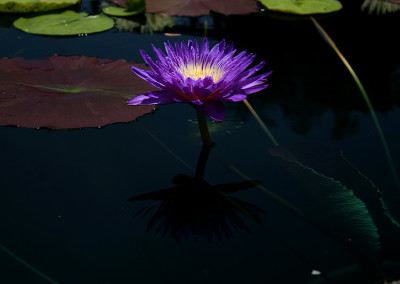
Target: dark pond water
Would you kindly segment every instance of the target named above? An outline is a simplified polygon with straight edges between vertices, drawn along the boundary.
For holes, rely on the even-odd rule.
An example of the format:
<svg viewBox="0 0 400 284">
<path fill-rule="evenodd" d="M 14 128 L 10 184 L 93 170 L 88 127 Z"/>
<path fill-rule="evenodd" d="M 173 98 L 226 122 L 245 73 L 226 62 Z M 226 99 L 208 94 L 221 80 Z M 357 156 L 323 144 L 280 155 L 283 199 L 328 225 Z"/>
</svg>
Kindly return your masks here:
<svg viewBox="0 0 400 284">
<path fill-rule="evenodd" d="M 239 49 L 257 53 L 257 61 L 266 60 L 265 70 L 275 71 L 269 78 L 270 88 L 249 97 L 249 101 L 281 145 L 296 143 L 313 166 L 288 171 L 269 152 L 273 145 L 243 103 L 228 103 L 225 122 L 210 125 L 211 135 L 216 144 L 211 150 L 203 177 L 211 185 L 238 183 L 248 179 L 262 181 L 262 186 L 239 190 L 222 198 L 219 194 L 202 195 L 197 192 L 199 185 L 190 184 L 183 188 L 194 193 L 178 192 L 174 195 L 176 202 L 164 203 L 165 225 L 176 226 L 188 214 L 194 214 L 197 220 L 203 220 L 204 232 L 220 231 L 222 236 L 213 235 L 211 242 L 201 236 L 196 242 L 193 234 L 179 242 L 170 233 L 164 237 L 154 229 L 146 232 L 146 226 L 157 211 L 157 206 L 143 216 L 135 216 L 136 212 L 154 202 L 150 200 L 127 202 L 130 197 L 174 187 L 173 178 L 179 174 L 194 176 L 201 149 L 195 111 L 188 105 L 160 105 L 155 112 L 130 123 L 119 123 L 100 128 L 87 128 L 80 130 L 55 130 L 0 127 L 1 164 L 0 168 L 0 283 L 51 283 L 33 269 L 60 283 L 321 283 L 323 277 L 332 281 L 327 283 L 367 283 L 368 278 L 396 280 L 400 248 L 397 242 L 398 228 L 391 223 L 377 224 L 384 249 L 376 261 L 381 277 L 370 267 L 372 246 L 363 237 L 357 238 L 358 231 L 365 231 L 365 218 L 356 218 L 348 230 L 343 219 L 335 217 L 333 222 L 327 216 L 329 212 L 319 200 L 331 198 L 328 190 L 338 190 L 337 178 L 326 173 L 335 166 L 347 180 L 346 184 L 361 196 L 370 194 L 371 187 L 354 168 L 347 168 L 343 159 L 334 165 L 337 155 L 330 152 L 326 145 L 338 148 L 351 163 L 380 189 L 393 218 L 400 220 L 400 190 L 396 184 L 375 125 L 358 88 L 340 60 L 308 19 L 283 19 L 273 15 L 256 14 L 243 16 L 226 16 L 215 14 L 207 17 L 209 41 L 213 44 L 225 38 Z M 370 97 L 389 147 L 394 166 L 399 169 L 400 145 L 400 57 L 397 30 L 400 15 L 371 16 L 359 11 L 360 3 L 344 3 L 344 11 L 318 19 L 353 66 Z M 149 51 L 152 43 L 160 47 L 164 41 L 202 39 L 204 18 L 178 18 L 175 26 L 164 31 L 183 34 L 172 38 L 161 32 L 120 31 L 116 28 L 106 32 L 80 37 L 55 38 L 26 34 L 8 25 L 12 20 L 1 14 L 3 25 L 0 29 L 0 57 L 43 58 L 50 55 L 82 55 L 141 62 L 139 48 Z M 238 215 L 249 232 L 240 225 L 228 239 L 216 224 L 228 221 L 235 225 Z M 369 213 L 377 223 L 383 208 L 368 204 Z M 262 224 L 257 223 L 250 213 L 255 207 L 263 210 L 259 214 Z M 315 190 L 310 195 L 298 181 L 306 181 Z M 81 10 L 92 12 L 91 2 L 83 1 Z M 227 216 L 217 218 L 215 212 L 226 207 Z M 338 203 L 336 209 L 355 206 Z M 371 196 L 360 200 L 375 200 L 376 194 Z M 292 210 L 297 207 L 306 217 Z M 238 190 L 233 186 L 225 186 L 227 190 Z M 339 278 L 339 271 L 348 278 Z M 313 180 L 323 178 L 322 184 Z M 34 267 L 29 269 L 23 262 Z M 344 192 L 353 192 L 343 187 Z"/>
</svg>

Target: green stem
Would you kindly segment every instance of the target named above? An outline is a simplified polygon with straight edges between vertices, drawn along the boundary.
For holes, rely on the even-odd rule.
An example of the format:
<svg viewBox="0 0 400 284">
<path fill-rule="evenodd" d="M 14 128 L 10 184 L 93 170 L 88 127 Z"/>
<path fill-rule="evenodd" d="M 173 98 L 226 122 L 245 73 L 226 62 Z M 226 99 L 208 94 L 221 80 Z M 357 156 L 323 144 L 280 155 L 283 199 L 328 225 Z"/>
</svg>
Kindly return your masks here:
<svg viewBox="0 0 400 284">
<path fill-rule="evenodd" d="M 255 118 L 259 124 L 260 126 L 266 134 L 274 146 L 279 146 L 279 144 L 267 127 L 260 117 L 256 112 L 254 109 L 247 100 L 248 99 L 244 99 L 243 101 L 246 106 Z"/>
<path fill-rule="evenodd" d="M 317 21 L 314 17 L 310 16 L 310 18 L 319 32 L 334 50 L 348 70 L 353 78 L 359 89 L 363 97 L 370 112 L 372 118 L 375 125 L 386 155 L 388 163 L 395 181 L 397 188 L 400 189 L 400 180 L 395 168 L 395 166 L 391 157 L 390 151 L 383 132 L 371 102 L 361 82 L 353 69 L 349 63 L 343 55 L 339 50 L 334 42 L 327 33 Z"/>
<path fill-rule="evenodd" d="M 197 113 L 198 123 L 201 136 L 203 145 L 205 145 L 210 146 L 214 144 L 211 140 L 207 124 L 207 120 L 206 116 L 202 113 L 198 111 L 196 111 Z"/>
</svg>

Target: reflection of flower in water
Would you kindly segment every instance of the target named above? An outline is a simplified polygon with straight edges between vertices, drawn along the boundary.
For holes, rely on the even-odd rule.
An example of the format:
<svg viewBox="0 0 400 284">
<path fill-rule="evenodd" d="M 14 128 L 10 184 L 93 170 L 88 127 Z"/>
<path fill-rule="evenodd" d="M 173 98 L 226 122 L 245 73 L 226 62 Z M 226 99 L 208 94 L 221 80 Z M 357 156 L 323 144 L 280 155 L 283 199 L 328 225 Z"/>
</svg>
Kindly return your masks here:
<svg viewBox="0 0 400 284">
<path fill-rule="evenodd" d="M 242 182 L 212 186 L 202 179 L 190 177 L 185 175 L 177 175 L 173 181 L 175 185 L 174 187 L 136 196 L 129 199 L 130 201 L 139 200 L 156 200 L 156 201 L 140 210 L 137 215 L 141 214 L 145 215 L 158 205 L 157 210 L 148 223 L 147 230 L 155 229 L 157 233 L 161 233 L 163 237 L 170 233 L 172 237 L 178 241 L 191 238 L 195 240 L 200 239 L 205 239 L 211 242 L 214 236 L 221 238 L 228 238 L 233 237 L 235 233 L 243 230 L 249 232 L 249 227 L 242 221 L 242 216 L 250 217 L 255 223 L 263 224 L 258 214 L 263 212 L 260 208 L 247 202 L 226 195 L 226 194 L 252 187 L 260 183 L 253 181 Z"/>
<path fill-rule="evenodd" d="M 236 55 L 233 44 L 227 45 L 224 39 L 210 50 L 206 37 L 200 45 L 195 41 L 189 40 L 187 45 L 183 42 L 174 46 L 169 43 L 165 43 L 166 56 L 160 49 L 153 46 L 153 50 L 157 58 L 155 62 L 141 49 L 141 53 L 145 61 L 153 71 L 143 70 L 132 66 L 132 71 L 138 76 L 161 90 L 134 97 L 127 102 L 128 105 L 142 105 L 180 103 L 188 103 L 198 111 L 205 114 L 218 121 L 223 120 L 225 110 L 224 101 L 242 101 L 250 94 L 266 88 L 266 78 L 271 72 L 253 76 L 258 71 L 265 65 L 263 61 L 251 68 L 247 69 L 254 61 L 256 55 L 243 51 Z"/>
<path fill-rule="evenodd" d="M 140 28 L 141 33 L 145 33 L 162 32 L 167 27 L 173 27 L 175 24 L 175 17 L 170 16 L 165 14 L 153 14 L 145 13 L 146 21 L 145 25 L 141 25 Z"/>
<path fill-rule="evenodd" d="M 116 28 L 120 31 L 125 31 L 132 32 L 140 28 L 141 24 L 139 22 L 133 21 L 130 19 L 125 19 L 121 17 L 114 17 L 114 20 Z"/>
<path fill-rule="evenodd" d="M 364 9 L 368 9 L 369 13 L 376 11 L 378 15 L 379 14 L 381 13 L 383 14 L 387 12 L 395 12 L 400 10 L 400 0 L 365 0 L 361 8 Z"/>
</svg>

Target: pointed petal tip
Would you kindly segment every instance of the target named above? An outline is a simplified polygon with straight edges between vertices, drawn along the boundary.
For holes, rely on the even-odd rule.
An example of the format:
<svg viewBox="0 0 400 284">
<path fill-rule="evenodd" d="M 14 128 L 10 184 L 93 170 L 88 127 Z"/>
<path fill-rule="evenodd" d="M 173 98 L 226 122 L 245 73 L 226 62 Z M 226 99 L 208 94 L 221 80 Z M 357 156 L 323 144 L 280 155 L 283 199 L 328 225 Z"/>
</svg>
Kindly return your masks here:
<svg viewBox="0 0 400 284">
<path fill-rule="evenodd" d="M 131 66 L 130 69 L 134 72 L 137 70 L 144 70 L 142 69 L 141 69 L 135 66 Z"/>
<path fill-rule="evenodd" d="M 143 94 L 141 95 L 139 95 L 130 99 L 125 103 L 128 105 L 138 105 L 142 104 L 143 100 L 149 97 Z"/>
</svg>

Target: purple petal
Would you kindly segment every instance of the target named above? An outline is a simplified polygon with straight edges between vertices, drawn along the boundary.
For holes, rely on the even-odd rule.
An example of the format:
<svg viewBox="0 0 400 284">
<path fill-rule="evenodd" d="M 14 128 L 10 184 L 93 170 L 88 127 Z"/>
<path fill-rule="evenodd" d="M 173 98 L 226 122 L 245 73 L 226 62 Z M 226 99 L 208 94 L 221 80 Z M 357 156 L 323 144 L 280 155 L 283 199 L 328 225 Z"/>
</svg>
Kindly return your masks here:
<svg viewBox="0 0 400 284">
<path fill-rule="evenodd" d="M 138 68 L 134 66 L 131 66 L 131 69 L 136 75 L 145 80 L 154 86 L 161 89 L 165 88 L 165 84 L 163 84 L 159 77 L 154 73 L 144 70 Z"/>
<path fill-rule="evenodd" d="M 263 83 L 267 80 L 266 77 L 270 75 L 273 72 L 271 71 L 267 73 L 265 73 L 257 76 L 251 77 L 253 78 L 248 78 L 247 80 L 243 82 L 245 84 L 241 87 L 244 89 L 246 89 L 254 86 L 259 85 Z"/>
<path fill-rule="evenodd" d="M 269 86 L 267 83 L 266 85 L 262 85 L 249 88 L 245 90 L 247 94 L 249 94 L 257 92 L 262 90 L 268 87 Z"/>
<path fill-rule="evenodd" d="M 128 106 L 129 105 L 149 105 L 164 104 L 168 104 L 181 102 L 183 101 L 176 97 L 162 91 L 156 91 L 154 92 L 149 92 L 146 94 L 139 95 L 127 101 Z"/>
<path fill-rule="evenodd" d="M 208 38 L 204 38 L 202 43 L 201 44 L 199 53 L 200 57 L 200 58 L 204 58 L 207 54 L 209 50 L 209 43 L 207 39 Z"/>
<path fill-rule="evenodd" d="M 193 100 L 189 102 L 195 105 L 200 106 L 204 104 L 205 103 L 200 100 L 198 98 L 197 100 Z"/>
<path fill-rule="evenodd" d="M 175 54 L 174 49 L 170 42 L 165 42 L 164 45 L 164 47 L 166 51 L 168 57 L 174 57 Z"/>
<path fill-rule="evenodd" d="M 232 73 L 232 75 L 228 75 L 224 80 L 230 82 L 224 86 L 224 91 L 229 90 L 242 88 L 250 83 L 251 78 L 247 79 L 248 77 L 252 75 L 260 69 L 264 64 L 264 62 L 261 62 L 255 66 L 254 67 L 239 74 L 236 74 Z M 269 76 L 269 73 L 265 73 L 268 74 Z"/>
<path fill-rule="evenodd" d="M 193 107 L 197 110 L 203 113 L 213 119 L 217 121 L 221 121 L 224 119 L 225 107 L 224 103 L 220 101 L 204 101 L 202 105 L 198 105 L 192 104 Z"/>
<path fill-rule="evenodd" d="M 241 101 L 247 98 L 247 95 L 245 94 L 236 94 L 225 98 L 225 99 L 223 100 L 230 101 L 236 102 Z"/>
<path fill-rule="evenodd" d="M 166 65 L 165 59 L 166 55 L 158 48 L 153 45 L 152 46 L 153 51 L 160 62 L 164 65 Z"/>
</svg>

